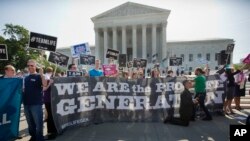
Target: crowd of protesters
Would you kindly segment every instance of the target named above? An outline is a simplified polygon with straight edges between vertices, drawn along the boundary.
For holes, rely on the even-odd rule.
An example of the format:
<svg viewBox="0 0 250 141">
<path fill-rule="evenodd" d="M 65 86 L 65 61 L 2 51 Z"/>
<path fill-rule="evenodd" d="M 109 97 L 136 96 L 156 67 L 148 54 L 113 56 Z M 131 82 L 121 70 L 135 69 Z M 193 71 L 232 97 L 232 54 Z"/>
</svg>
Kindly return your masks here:
<svg viewBox="0 0 250 141">
<path fill-rule="evenodd" d="M 20 72 L 16 73 L 16 70 L 14 66 L 10 65 L 4 66 L 5 74 L 0 78 L 13 78 L 18 77 L 23 78 L 23 99 L 24 111 L 26 118 L 28 126 L 28 130 L 31 137 L 30 140 L 33 141 L 41 141 L 45 139 L 54 139 L 56 138 L 57 134 L 56 128 L 53 120 L 51 108 L 51 92 L 50 90 L 53 83 L 53 77 L 65 77 L 65 72 L 55 73 L 52 67 L 47 67 L 45 73 L 44 72 L 43 68 L 38 68 L 36 60 L 29 60 L 27 63 L 27 68 Z M 212 120 L 212 116 L 205 105 L 206 93 L 206 80 L 205 75 L 209 75 L 209 69 L 205 69 L 197 68 L 194 73 L 197 76 L 192 80 L 187 80 L 183 81 L 184 88 L 185 88 L 181 95 L 181 100 L 179 112 L 180 112 L 180 118 L 175 118 L 171 114 L 166 117 L 164 123 L 170 123 L 184 126 L 188 126 L 190 121 L 195 121 L 196 115 L 196 106 L 198 105 L 204 112 L 206 116 L 202 119 L 207 121 Z M 226 88 L 226 97 L 224 102 L 223 111 L 227 114 L 234 114 L 231 105 L 233 98 L 236 105 L 236 110 L 241 110 L 240 103 L 240 97 L 245 95 L 245 84 L 247 80 L 246 77 L 242 70 L 237 70 L 234 72 L 232 68 L 222 68 L 226 71 L 220 75 L 225 76 Z M 119 72 L 117 69 L 117 74 L 113 75 L 106 75 L 106 77 L 117 77 L 119 76 L 124 78 L 133 80 L 136 79 L 147 78 L 174 77 L 174 70 L 164 70 L 160 71 L 159 66 L 160 65 L 156 65 L 152 68 L 147 70 L 146 72 L 144 68 L 136 68 L 135 71 L 123 70 Z M 96 77 L 105 76 L 105 75 L 101 68 L 101 60 L 95 60 L 95 67 L 84 74 L 84 76 L 92 77 Z M 68 66 L 68 70 L 73 71 L 78 71 L 78 68 L 76 64 L 71 64 Z M 47 135 L 44 139 L 43 132 L 43 123 L 45 121 L 47 122 Z M 45 105 L 46 113 L 45 120 L 42 119 L 44 114 L 42 107 L 43 103 Z M 194 88 L 196 94 L 192 94 L 189 90 L 190 88 Z M 184 71 L 181 71 L 180 75 L 184 75 Z M 179 75 L 177 71 L 175 76 Z M 250 82 L 250 75 L 248 79 Z"/>
</svg>

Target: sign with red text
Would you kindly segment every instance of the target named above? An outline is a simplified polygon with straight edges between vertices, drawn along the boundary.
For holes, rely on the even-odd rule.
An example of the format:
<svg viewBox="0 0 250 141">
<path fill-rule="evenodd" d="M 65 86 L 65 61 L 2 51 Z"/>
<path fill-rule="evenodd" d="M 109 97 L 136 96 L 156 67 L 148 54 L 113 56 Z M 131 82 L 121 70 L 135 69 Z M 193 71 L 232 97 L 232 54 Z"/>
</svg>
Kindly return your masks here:
<svg viewBox="0 0 250 141">
<path fill-rule="evenodd" d="M 114 64 L 110 64 L 112 65 L 102 65 L 102 66 L 104 73 L 105 76 L 108 76 L 117 74 L 116 65 Z"/>
</svg>

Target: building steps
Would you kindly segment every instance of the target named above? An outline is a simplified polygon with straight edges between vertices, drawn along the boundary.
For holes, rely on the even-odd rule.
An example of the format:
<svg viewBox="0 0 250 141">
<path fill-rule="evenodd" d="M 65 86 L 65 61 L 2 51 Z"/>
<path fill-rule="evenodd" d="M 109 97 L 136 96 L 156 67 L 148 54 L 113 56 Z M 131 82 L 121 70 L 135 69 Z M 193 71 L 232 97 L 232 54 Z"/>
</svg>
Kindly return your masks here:
<svg viewBox="0 0 250 141">
<path fill-rule="evenodd" d="M 249 93 L 250 87 L 250 82 L 247 82 L 245 88 L 246 86 L 246 89 L 245 96 L 241 97 L 241 103 L 240 104 L 241 108 L 246 109 L 250 109 L 250 97 Z M 232 108 L 235 108 L 235 104 L 233 100 L 231 107 L 232 105 Z"/>
</svg>

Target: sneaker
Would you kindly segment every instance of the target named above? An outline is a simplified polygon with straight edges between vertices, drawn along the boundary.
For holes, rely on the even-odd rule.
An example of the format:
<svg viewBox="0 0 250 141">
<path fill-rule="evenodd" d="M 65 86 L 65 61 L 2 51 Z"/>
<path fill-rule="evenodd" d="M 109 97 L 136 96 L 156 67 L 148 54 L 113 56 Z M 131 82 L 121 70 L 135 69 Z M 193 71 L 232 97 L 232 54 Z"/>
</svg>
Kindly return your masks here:
<svg viewBox="0 0 250 141">
<path fill-rule="evenodd" d="M 208 121 L 212 120 L 212 117 L 206 117 L 201 120 Z"/>
</svg>

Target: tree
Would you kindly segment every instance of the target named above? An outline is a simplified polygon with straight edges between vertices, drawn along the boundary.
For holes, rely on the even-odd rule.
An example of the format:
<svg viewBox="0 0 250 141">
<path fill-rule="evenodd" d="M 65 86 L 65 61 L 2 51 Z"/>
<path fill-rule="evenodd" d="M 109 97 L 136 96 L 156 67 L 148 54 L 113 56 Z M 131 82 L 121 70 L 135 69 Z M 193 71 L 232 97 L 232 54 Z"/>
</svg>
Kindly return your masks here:
<svg viewBox="0 0 250 141">
<path fill-rule="evenodd" d="M 22 26 L 10 24 L 5 24 L 5 28 L 3 29 L 3 33 L 5 37 L 0 36 L 0 44 L 5 44 L 7 45 L 8 55 L 8 60 L 6 61 L 0 61 L 0 72 L 2 75 L 4 71 L 3 68 L 8 64 L 10 64 L 14 66 L 17 70 L 21 70 L 25 68 L 26 66 L 27 61 L 30 59 L 36 59 L 40 57 L 41 51 L 30 49 L 27 48 L 29 37 L 29 31 Z"/>
<path fill-rule="evenodd" d="M 8 65 L 9 64 L 13 65 L 16 69 L 17 70 L 23 70 L 26 66 L 27 61 L 30 59 L 35 59 L 39 64 L 45 68 L 49 66 L 55 68 L 55 65 L 52 64 L 46 60 L 45 52 L 44 51 L 28 48 L 29 35 L 29 31 L 22 26 L 18 25 L 9 24 L 5 24 L 5 28 L 3 29 L 3 33 L 5 37 L 0 36 L 0 44 L 5 44 L 7 45 L 8 55 L 8 60 L 6 61 L 0 61 L 0 74 L 4 74 L 4 66 Z M 63 69 L 59 68 L 57 68 L 57 72 L 65 71 Z"/>
<path fill-rule="evenodd" d="M 4 35 L 9 37 L 9 39 L 14 40 L 22 41 L 23 40 L 24 42 L 28 41 L 29 35 L 29 31 L 23 27 L 18 25 L 9 24 L 5 24 L 5 29 L 3 29 L 4 32 L 3 33 Z"/>
</svg>

